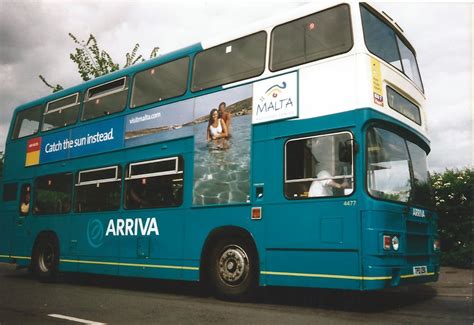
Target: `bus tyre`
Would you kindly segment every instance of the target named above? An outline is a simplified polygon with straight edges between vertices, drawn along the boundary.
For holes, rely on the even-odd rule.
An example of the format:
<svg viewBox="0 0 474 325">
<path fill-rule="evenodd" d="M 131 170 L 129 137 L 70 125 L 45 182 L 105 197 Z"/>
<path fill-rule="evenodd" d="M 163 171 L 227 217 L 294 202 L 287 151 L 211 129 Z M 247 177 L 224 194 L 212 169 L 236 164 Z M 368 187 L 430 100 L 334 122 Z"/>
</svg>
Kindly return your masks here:
<svg viewBox="0 0 474 325">
<path fill-rule="evenodd" d="M 55 236 L 51 235 L 46 235 L 38 238 L 38 240 L 35 246 L 32 263 L 34 273 L 39 281 L 44 282 L 54 282 L 57 278 L 59 266 L 59 245 L 57 240 Z"/>
<path fill-rule="evenodd" d="M 258 268 L 256 254 L 255 250 L 248 240 L 241 238 L 227 238 L 219 240 L 211 251 L 209 277 L 210 281 L 215 293 L 218 297 L 226 300 L 239 301 L 247 301 L 254 297 L 258 283 Z"/>
</svg>

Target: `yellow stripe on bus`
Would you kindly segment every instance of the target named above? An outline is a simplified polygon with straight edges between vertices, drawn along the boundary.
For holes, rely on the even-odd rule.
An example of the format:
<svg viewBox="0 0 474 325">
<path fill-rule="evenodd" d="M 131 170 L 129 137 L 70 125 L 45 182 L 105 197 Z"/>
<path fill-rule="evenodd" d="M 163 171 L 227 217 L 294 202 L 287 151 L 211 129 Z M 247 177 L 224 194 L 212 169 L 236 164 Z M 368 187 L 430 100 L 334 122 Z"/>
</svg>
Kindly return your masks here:
<svg viewBox="0 0 474 325">
<path fill-rule="evenodd" d="M 419 275 L 410 274 L 404 275 L 399 276 L 404 279 L 406 278 L 410 278 L 424 276 L 430 276 L 435 275 L 435 272 L 431 272 L 427 273 Z"/>
<path fill-rule="evenodd" d="M 338 279 L 361 280 L 391 280 L 392 278 L 391 276 L 375 277 L 352 276 L 341 275 L 327 274 L 316 274 L 300 273 L 278 272 L 264 271 L 259 272 L 263 275 L 272 275 L 285 276 L 304 277 L 308 277 L 329 278 Z"/>
<path fill-rule="evenodd" d="M 19 259 L 31 260 L 31 257 L 19 256 L 10 256 L 10 258 Z"/>
<path fill-rule="evenodd" d="M 301 273 L 284 272 L 262 271 L 259 274 L 266 275 L 286 276 L 297 277 L 308 277 L 323 278 L 338 279 L 359 280 L 368 281 L 387 280 L 391 280 L 392 276 L 369 277 L 365 276 L 353 276 L 345 275 L 323 274 Z M 131 267 L 155 268 L 166 269 L 173 269 L 182 270 L 199 271 L 199 267 L 179 266 L 167 265 L 145 264 L 126 263 L 116 262 L 89 261 L 83 260 L 77 260 L 61 259 L 60 262 L 65 263 L 72 263 L 96 265 L 124 266 Z M 427 276 L 432 276 L 436 274 L 435 272 L 429 272 L 429 273 L 418 275 L 410 274 L 402 275 L 399 277 L 403 279 Z M 0 255 L 0 258 L 7 258 L 31 260 L 31 257 L 21 256 Z"/>
<path fill-rule="evenodd" d="M 171 269 L 188 270 L 197 271 L 200 269 L 197 267 L 178 266 L 166 265 L 143 264 L 126 263 L 116 262 L 109 262 L 93 261 L 77 260 L 73 260 L 61 259 L 60 262 L 65 263 L 91 264 L 92 265 L 101 265 L 122 266 L 137 267 L 152 268 Z"/>
<path fill-rule="evenodd" d="M 344 275 L 322 274 L 317 274 L 299 273 L 281 272 L 261 271 L 260 274 L 265 275 L 289 276 L 296 277 L 307 277 L 326 278 L 339 279 L 360 280 L 367 281 L 388 280 L 392 280 L 392 276 L 369 277 L 367 276 L 348 276 Z M 404 279 L 406 278 L 410 278 L 424 276 L 431 276 L 436 274 L 433 272 L 420 275 L 401 275 L 400 277 Z"/>
</svg>

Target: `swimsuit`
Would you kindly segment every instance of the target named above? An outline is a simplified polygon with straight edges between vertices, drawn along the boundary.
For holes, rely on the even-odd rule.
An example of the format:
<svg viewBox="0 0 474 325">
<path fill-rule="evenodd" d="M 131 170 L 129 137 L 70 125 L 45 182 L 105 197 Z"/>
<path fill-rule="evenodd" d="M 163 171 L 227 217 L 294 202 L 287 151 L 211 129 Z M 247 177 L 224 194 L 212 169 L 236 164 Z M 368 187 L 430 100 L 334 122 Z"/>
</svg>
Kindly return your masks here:
<svg viewBox="0 0 474 325">
<path fill-rule="evenodd" d="M 211 124 L 209 128 L 211 136 L 215 136 L 222 133 L 223 130 L 221 124 L 221 119 L 218 119 L 218 125 L 217 127 L 213 127 Z"/>
</svg>

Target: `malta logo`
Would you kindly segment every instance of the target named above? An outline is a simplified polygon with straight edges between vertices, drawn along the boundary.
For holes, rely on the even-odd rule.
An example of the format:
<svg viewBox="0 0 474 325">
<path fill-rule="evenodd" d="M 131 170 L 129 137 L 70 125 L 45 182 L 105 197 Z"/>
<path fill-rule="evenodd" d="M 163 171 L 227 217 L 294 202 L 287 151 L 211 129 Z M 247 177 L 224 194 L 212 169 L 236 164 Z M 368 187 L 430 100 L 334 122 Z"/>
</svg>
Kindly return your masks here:
<svg viewBox="0 0 474 325">
<path fill-rule="evenodd" d="M 287 85 L 285 81 L 283 81 L 281 86 L 277 84 L 274 85 L 269 88 L 265 93 L 266 96 L 276 98 L 281 94 L 284 89 L 286 89 Z"/>
<path fill-rule="evenodd" d="M 293 72 L 287 74 L 259 81 L 253 84 L 253 99 L 252 103 L 253 107 L 252 114 L 252 124 L 292 118 L 298 116 L 298 77 L 297 72 Z"/>
</svg>

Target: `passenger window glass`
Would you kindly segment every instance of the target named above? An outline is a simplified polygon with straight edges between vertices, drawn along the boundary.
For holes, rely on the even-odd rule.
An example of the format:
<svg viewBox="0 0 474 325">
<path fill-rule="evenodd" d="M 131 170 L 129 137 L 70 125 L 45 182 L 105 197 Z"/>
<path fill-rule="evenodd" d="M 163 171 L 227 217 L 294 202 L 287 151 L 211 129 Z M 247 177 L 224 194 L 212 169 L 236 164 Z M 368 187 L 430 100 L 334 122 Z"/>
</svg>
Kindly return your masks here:
<svg viewBox="0 0 474 325">
<path fill-rule="evenodd" d="M 296 139 L 287 142 L 285 148 L 285 194 L 288 199 L 302 199 L 314 197 L 329 197 L 349 195 L 353 192 L 353 142 L 352 135 L 347 132 Z"/>
<path fill-rule="evenodd" d="M 38 131 L 41 118 L 41 106 L 37 106 L 32 108 L 22 111 L 18 113 L 16 119 L 12 137 L 14 139 L 23 137 L 37 133 Z"/>
<path fill-rule="evenodd" d="M 260 75 L 265 69 L 266 35 L 263 31 L 255 34 L 245 37 L 223 44 L 217 46 L 199 53 L 195 56 L 193 71 L 192 91 L 197 91 L 242 80 Z"/>
<path fill-rule="evenodd" d="M 159 207 L 170 207 L 182 205 L 183 195 L 183 169 L 184 163 L 182 157 L 172 157 L 151 161 L 134 163 L 128 164 L 125 185 L 125 207 L 128 209 L 135 209 Z"/>
<path fill-rule="evenodd" d="M 31 189 L 30 184 L 23 184 L 21 190 L 20 201 L 20 205 L 19 207 L 20 211 L 20 215 L 21 215 L 25 216 L 29 214 L 30 210 L 31 193 Z"/>
<path fill-rule="evenodd" d="M 276 27 L 272 32 L 271 47 L 271 55 L 270 70 L 275 71 L 298 65 L 347 52 L 351 49 L 353 45 L 349 5 L 341 5 Z"/>
<path fill-rule="evenodd" d="M 34 191 L 34 196 L 35 200 L 33 213 L 37 215 L 56 214 L 69 213 L 71 209 L 72 175 L 70 172 L 65 174 L 58 174 L 38 177 L 35 182 Z"/>
<path fill-rule="evenodd" d="M 46 106 L 46 107 L 43 119 L 42 131 L 45 131 L 73 124 L 77 121 L 80 106 L 79 97 L 79 92 L 70 96 L 50 102 Z"/>
<path fill-rule="evenodd" d="M 83 111 L 82 120 L 87 120 L 109 115 L 115 113 L 119 112 L 125 109 L 128 92 L 128 79 L 125 77 L 88 89 L 84 103 L 84 107 Z"/>
<path fill-rule="evenodd" d="M 4 184 L 3 189 L 3 201 L 15 201 L 17 198 L 18 183 L 10 183 L 8 184 Z"/>
<path fill-rule="evenodd" d="M 119 210 L 121 199 L 121 169 L 118 165 L 117 166 L 109 167 L 79 172 L 76 177 L 76 197 L 75 212 L 89 212 L 110 211 Z"/>
<path fill-rule="evenodd" d="M 154 67 L 136 74 L 134 78 L 131 104 L 131 108 L 134 108 L 152 103 L 175 97 L 182 95 L 186 92 L 188 71 L 189 59 L 187 57 L 175 61 Z"/>
</svg>

